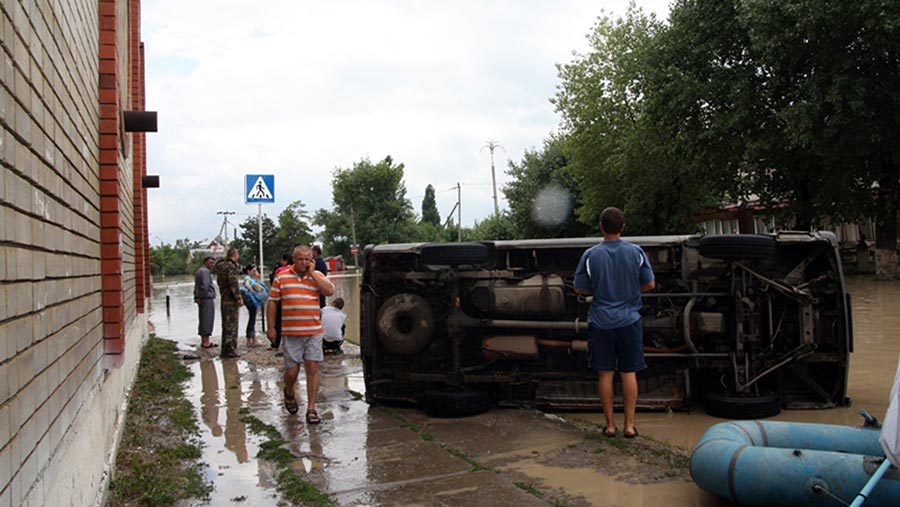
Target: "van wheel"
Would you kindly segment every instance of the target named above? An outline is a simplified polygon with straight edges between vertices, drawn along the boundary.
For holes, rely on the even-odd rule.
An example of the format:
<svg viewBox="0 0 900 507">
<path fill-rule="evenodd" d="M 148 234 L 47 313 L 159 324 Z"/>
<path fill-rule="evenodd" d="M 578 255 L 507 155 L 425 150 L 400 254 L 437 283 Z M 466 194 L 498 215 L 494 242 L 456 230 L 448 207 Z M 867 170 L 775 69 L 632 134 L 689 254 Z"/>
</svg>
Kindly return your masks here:
<svg viewBox="0 0 900 507">
<path fill-rule="evenodd" d="M 774 257 L 776 249 L 776 243 L 773 237 L 762 235 L 743 234 L 745 235 L 714 235 L 702 237 L 699 243 L 699 252 L 703 257 L 718 259 L 765 258 Z"/>
<path fill-rule="evenodd" d="M 490 259 L 491 249 L 487 244 L 470 242 L 468 243 L 426 244 L 420 248 L 420 258 L 423 263 L 434 265 L 477 265 L 486 263 Z"/>
<path fill-rule="evenodd" d="M 758 396 L 741 396 L 716 393 L 708 393 L 705 398 L 705 410 L 707 414 L 717 417 L 728 419 L 757 419 L 775 416 L 781 412 L 782 406 L 780 397 L 773 393 L 764 393 Z"/>
<path fill-rule="evenodd" d="M 388 352 L 399 355 L 410 355 L 418 353 L 426 347 L 431 338 L 434 327 L 434 321 L 430 307 L 427 301 L 420 296 L 409 293 L 401 293 L 388 298 L 380 307 L 376 321 L 376 327 L 381 343 Z"/>
<path fill-rule="evenodd" d="M 458 391 L 452 390 L 440 390 L 434 389 L 425 391 L 424 409 L 429 416 L 438 417 L 461 417 L 474 415 L 485 412 L 491 408 L 492 402 L 490 395 L 487 391 L 477 390 Z"/>
</svg>

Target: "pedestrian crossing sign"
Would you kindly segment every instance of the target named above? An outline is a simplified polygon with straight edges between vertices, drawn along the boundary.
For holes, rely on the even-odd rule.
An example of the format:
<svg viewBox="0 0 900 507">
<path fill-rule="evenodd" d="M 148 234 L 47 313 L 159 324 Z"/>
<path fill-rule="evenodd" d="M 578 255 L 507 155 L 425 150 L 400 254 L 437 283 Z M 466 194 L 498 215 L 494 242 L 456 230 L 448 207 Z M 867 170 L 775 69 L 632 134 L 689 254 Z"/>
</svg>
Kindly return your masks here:
<svg viewBox="0 0 900 507">
<path fill-rule="evenodd" d="M 267 175 L 249 174 L 245 176 L 245 203 L 249 204 L 256 203 L 274 203 L 275 199 L 274 184 L 274 175 Z"/>
</svg>

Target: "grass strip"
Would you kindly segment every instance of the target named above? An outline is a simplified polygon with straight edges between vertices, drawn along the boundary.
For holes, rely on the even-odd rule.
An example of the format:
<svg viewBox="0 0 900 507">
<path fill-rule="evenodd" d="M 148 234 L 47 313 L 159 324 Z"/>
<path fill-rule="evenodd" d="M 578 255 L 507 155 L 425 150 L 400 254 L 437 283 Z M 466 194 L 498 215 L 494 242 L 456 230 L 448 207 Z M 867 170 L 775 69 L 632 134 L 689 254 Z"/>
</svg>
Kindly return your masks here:
<svg viewBox="0 0 900 507">
<path fill-rule="evenodd" d="M 200 461 L 202 454 L 198 422 L 192 406 L 184 394 L 184 382 L 193 376 L 176 355 L 176 343 L 151 336 L 142 352 L 136 378 L 130 394 L 123 435 L 117 454 L 114 476 L 110 483 L 108 505 L 171 505 L 183 500 L 194 499 L 207 500 L 212 487 L 204 478 Z"/>
<path fill-rule="evenodd" d="M 514 483 L 516 487 L 526 492 L 539 499 L 544 499 L 544 494 L 538 489 L 532 485 L 525 482 L 520 481 Z"/>
<path fill-rule="evenodd" d="M 274 427 L 267 424 L 251 414 L 247 406 L 239 409 L 240 419 L 250 431 L 267 439 L 261 442 L 257 458 L 265 460 L 275 465 L 277 472 L 275 478 L 277 491 L 282 495 L 283 499 L 295 505 L 309 505 L 319 507 L 329 507 L 337 505 L 335 501 L 326 494 L 320 491 L 311 483 L 302 479 L 294 470 L 292 464 L 298 459 L 285 447 L 288 443 Z"/>
</svg>

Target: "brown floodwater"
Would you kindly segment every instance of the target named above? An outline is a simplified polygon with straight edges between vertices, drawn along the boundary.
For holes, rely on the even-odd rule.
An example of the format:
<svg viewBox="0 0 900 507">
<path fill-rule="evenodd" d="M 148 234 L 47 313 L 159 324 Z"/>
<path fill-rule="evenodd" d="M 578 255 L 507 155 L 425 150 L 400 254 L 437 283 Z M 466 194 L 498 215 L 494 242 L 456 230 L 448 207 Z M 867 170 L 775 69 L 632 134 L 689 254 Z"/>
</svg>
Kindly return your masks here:
<svg viewBox="0 0 900 507">
<path fill-rule="evenodd" d="M 824 410 L 786 410 L 771 420 L 776 420 L 847 425 L 859 425 L 862 420 L 858 409 L 864 409 L 881 420 L 886 412 L 890 392 L 900 356 L 900 283 L 876 282 L 867 277 L 850 277 L 846 284 L 852 298 L 854 337 L 854 351 L 851 357 L 848 386 L 848 394 L 852 402 L 851 406 Z M 690 413 L 658 414 L 647 413 L 639 415 L 637 421 L 643 431 L 672 444 L 690 448 L 699 439 L 709 426 L 722 420 L 705 415 L 701 410 Z"/>
<path fill-rule="evenodd" d="M 655 506 L 675 507 L 700 505 L 719 506 L 730 504 L 700 490 L 687 479 L 636 485 L 599 472 L 591 466 L 555 466 L 547 457 L 556 455 L 584 439 L 569 427 L 529 411 L 496 409 L 485 415 L 464 419 L 431 419 L 413 408 L 374 408 L 353 395 L 364 391 L 358 348 L 347 344 L 345 356 L 328 356 L 322 365 L 319 412 L 324 421 L 319 427 L 305 424 L 301 417 L 288 415 L 282 407 L 279 361 L 268 348 L 246 349 L 241 338 L 242 359 L 222 361 L 206 351 L 188 365 L 195 376 L 186 389 L 200 421 L 200 438 L 204 443 L 203 460 L 207 465 L 207 478 L 215 485 L 208 504 L 280 505 L 271 465 L 255 458 L 261 441 L 240 419 L 239 409 L 246 407 L 257 417 L 280 430 L 298 460 L 294 470 L 343 505 L 544 505 L 548 504 L 525 491 L 524 484 L 563 496 L 570 505 Z M 855 345 L 848 382 L 852 406 L 827 410 L 783 411 L 776 420 L 858 425 L 860 407 L 883 419 L 900 351 L 900 283 L 875 282 L 868 277 L 848 278 L 848 289 L 852 295 Z M 192 280 L 182 279 L 154 285 L 150 317 L 158 336 L 177 341 L 181 348 L 194 350 L 198 343 L 196 307 L 191 301 Z M 687 413 L 639 413 L 636 422 L 643 435 L 689 450 L 709 427 L 723 420 L 704 415 L 702 409 Z M 338 278 L 338 287 L 351 312 L 348 330 L 358 322 L 358 291 L 354 278 Z M 466 461 L 446 451 L 450 448 L 501 473 L 473 472 Z M 602 422 L 602 413 L 560 414 L 594 422 Z M 306 396 L 303 375 L 297 389 L 302 411 Z M 171 314 L 166 316 L 165 295 L 169 290 Z M 241 310 L 241 330 L 248 314 Z M 516 474 L 518 488 L 508 474 Z"/>
</svg>

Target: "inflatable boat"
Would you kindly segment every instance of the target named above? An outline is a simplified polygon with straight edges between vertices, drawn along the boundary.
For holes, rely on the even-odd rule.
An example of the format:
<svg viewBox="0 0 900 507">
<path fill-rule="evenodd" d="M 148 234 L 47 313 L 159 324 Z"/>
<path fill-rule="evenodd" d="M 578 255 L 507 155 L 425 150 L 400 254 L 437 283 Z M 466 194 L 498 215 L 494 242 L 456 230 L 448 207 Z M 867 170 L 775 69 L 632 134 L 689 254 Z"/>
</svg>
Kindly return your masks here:
<svg viewBox="0 0 900 507">
<path fill-rule="evenodd" d="M 864 500 L 866 506 L 900 506 L 900 471 L 888 464 L 884 467 L 885 458 L 879 439 L 882 431 L 834 425 L 769 421 L 735 421 L 716 424 L 709 429 L 693 449 L 690 465 L 691 475 L 695 483 L 703 489 L 741 505 L 775 506 L 779 505 L 802 506 L 836 506 L 849 504 L 867 484 L 880 467 L 884 474 Z"/>
</svg>

